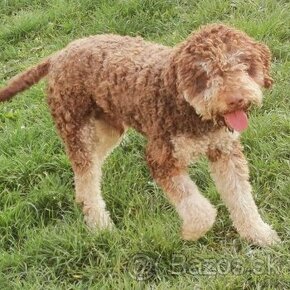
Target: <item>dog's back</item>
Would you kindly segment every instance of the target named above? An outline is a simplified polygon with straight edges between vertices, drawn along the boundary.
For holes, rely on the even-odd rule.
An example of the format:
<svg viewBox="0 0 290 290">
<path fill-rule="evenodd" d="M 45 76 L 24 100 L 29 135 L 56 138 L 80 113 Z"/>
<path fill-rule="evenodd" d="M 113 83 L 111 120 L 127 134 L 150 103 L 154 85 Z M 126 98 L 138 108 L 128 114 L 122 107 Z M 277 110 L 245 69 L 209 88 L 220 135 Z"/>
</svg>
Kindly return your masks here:
<svg viewBox="0 0 290 290">
<path fill-rule="evenodd" d="M 74 41 L 63 49 L 49 57 L 37 65 L 19 74 L 12 78 L 6 87 L 0 89 L 0 101 L 5 101 L 10 99 L 18 93 L 23 91 L 40 81 L 43 77 L 48 76 L 52 83 L 59 81 L 72 85 L 83 84 L 95 87 L 96 82 L 100 82 L 105 79 L 115 85 L 124 80 L 124 76 L 129 73 L 136 74 L 136 71 L 140 70 L 146 66 L 150 67 L 150 60 L 153 62 L 157 53 L 170 50 L 164 46 L 150 43 L 145 41 L 139 37 L 134 37 L 114 35 L 104 35 L 92 36 Z"/>
</svg>

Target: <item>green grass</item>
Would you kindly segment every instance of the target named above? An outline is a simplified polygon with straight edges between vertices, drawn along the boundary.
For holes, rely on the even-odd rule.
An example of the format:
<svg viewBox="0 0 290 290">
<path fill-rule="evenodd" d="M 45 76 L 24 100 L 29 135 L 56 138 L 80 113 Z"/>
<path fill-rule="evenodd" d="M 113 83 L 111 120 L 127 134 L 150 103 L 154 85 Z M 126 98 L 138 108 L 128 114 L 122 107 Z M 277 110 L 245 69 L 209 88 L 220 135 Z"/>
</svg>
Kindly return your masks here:
<svg viewBox="0 0 290 290">
<path fill-rule="evenodd" d="M 144 161 L 144 139 L 132 131 L 107 161 L 104 171 L 103 193 L 117 229 L 113 232 L 91 233 L 84 226 L 80 209 L 74 203 L 73 178 L 71 168 L 55 130 L 44 99 L 44 84 L 39 84 L 10 102 L 0 104 L 0 289 L 289 289 L 290 281 L 290 218 L 289 214 L 290 170 L 290 81 L 290 8 L 289 1 L 267 0 L 262 1 L 248 0 L 207 0 L 203 1 L 181 0 L 160 1 L 150 0 L 81 0 L 1 0 L 0 5 L 0 84 L 4 85 L 5 81 L 17 73 L 64 46 L 73 39 L 96 33 L 113 33 L 133 35 L 140 35 L 147 39 L 169 45 L 173 45 L 185 38 L 190 32 L 202 24 L 222 22 L 236 26 L 254 37 L 267 43 L 273 52 L 273 73 L 276 83 L 273 89 L 266 93 L 263 108 L 252 112 L 251 126 L 243 136 L 246 154 L 249 160 L 254 194 L 262 216 L 277 229 L 283 241 L 281 245 L 268 249 L 252 247 L 242 240 L 233 228 L 226 209 L 219 197 L 207 171 L 207 164 L 204 159 L 192 167 L 191 174 L 201 189 L 217 207 L 219 216 L 213 230 L 196 243 L 183 242 L 179 235 L 180 221 L 158 187 L 152 182 Z"/>
</svg>

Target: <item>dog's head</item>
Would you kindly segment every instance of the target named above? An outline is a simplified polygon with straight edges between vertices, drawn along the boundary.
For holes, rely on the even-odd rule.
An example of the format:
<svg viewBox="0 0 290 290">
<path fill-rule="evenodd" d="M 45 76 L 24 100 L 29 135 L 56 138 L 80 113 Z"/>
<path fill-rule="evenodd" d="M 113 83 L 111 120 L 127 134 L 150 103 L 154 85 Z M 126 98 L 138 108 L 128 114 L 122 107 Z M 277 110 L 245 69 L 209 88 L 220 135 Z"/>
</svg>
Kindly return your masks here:
<svg viewBox="0 0 290 290">
<path fill-rule="evenodd" d="M 175 72 L 167 80 L 172 89 L 180 96 L 184 97 L 195 109 L 198 114 L 205 120 L 213 119 L 224 118 L 227 126 L 238 131 L 244 130 L 247 125 L 247 117 L 246 113 L 248 109 L 252 104 L 261 105 L 262 101 L 262 87 L 269 88 L 272 84 L 272 79 L 269 74 L 269 70 L 271 57 L 268 47 L 263 44 L 256 42 L 244 33 L 224 25 L 211 25 L 204 28 L 192 35 L 184 42 L 179 46 L 175 48 L 173 59 L 171 66 L 171 72 Z M 174 81 L 174 89 L 172 85 Z"/>
</svg>

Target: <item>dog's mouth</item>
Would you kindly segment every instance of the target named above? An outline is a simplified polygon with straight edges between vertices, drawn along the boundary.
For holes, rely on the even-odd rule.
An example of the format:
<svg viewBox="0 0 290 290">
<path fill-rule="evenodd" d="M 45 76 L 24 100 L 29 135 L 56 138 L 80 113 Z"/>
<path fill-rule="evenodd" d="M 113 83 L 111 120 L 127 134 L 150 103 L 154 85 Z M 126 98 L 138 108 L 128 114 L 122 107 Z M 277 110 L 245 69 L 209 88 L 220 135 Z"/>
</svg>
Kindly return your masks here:
<svg viewBox="0 0 290 290">
<path fill-rule="evenodd" d="M 245 104 L 238 106 L 233 110 L 227 111 L 223 113 L 223 116 L 225 123 L 230 130 L 234 130 L 238 132 L 242 132 L 242 131 L 246 130 L 249 124 L 248 113 L 252 106 L 252 103 L 249 102 Z"/>
<path fill-rule="evenodd" d="M 226 125 L 231 129 L 236 131 L 241 132 L 247 129 L 248 125 L 248 118 L 247 114 L 245 110 L 238 110 L 231 112 L 223 115 Z"/>
</svg>

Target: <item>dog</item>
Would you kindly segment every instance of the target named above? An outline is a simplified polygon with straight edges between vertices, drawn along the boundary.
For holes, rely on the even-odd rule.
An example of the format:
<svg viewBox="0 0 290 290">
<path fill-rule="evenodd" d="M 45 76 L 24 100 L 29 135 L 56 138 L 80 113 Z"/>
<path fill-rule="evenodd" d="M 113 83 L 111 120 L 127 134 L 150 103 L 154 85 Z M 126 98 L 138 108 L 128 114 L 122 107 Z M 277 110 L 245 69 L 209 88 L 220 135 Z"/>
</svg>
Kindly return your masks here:
<svg viewBox="0 0 290 290">
<path fill-rule="evenodd" d="M 5 101 L 46 77 L 48 85 L 48 104 L 59 134 L 63 141 L 74 172 L 76 195 L 76 201 L 81 204 L 85 221 L 91 229 L 112 229 L 113 224 L 101 194 L 101 168 L 105 159 L 119 143 L 128 128 L 133 128 L 147 137 L 146 158 L 151 173 L 156 182 L 164 191 L 182 220 L 182 237 L 186 240 L 196 240 L 203 236 L 213 225 L 216 217 L 216 209 L 200 192 L 188 174 L 188 166 L 201 155 L 208 156 L 210 171 L 219 192 L 230 213 L 234 225 L 239 234 L 250 242 L 260 246 L 270 246 L 280 241 L 276 232 L 262 220 L 252 196 L 252 190 L 249 180 L 249 172 L 239 139 L 239 134 L 248 127 L 248 111 L 252 105 L 262 105 L 262 87 L 269 88 L 273 81 L 269 74 L 271 55 L 267 46 L 254 40 L 244 33 L 234 28 L 221 24 L 212 24 L 201 28 L 189 36 L 186 40 L 174 47 L 169 47 L 148 42 L 139 37 L 112 35 L 104 35 L 92 36 L 74 41 L 39 64 L 18 75 L 11 80 L 8 85 L 0 90 L 0 101 Z"/>
</svg>

